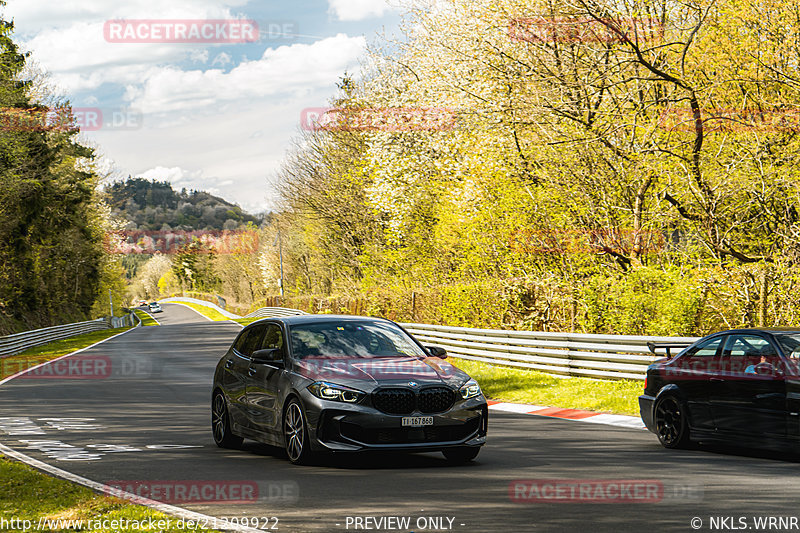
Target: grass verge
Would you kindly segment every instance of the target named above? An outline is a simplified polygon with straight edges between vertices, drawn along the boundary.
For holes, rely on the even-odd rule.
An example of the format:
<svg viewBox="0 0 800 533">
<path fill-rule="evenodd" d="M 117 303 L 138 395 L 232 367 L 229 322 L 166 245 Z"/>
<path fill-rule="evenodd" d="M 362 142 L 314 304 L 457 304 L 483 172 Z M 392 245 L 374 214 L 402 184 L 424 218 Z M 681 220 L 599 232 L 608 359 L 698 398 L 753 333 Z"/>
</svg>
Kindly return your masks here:
<svg viewBox="0 0 800 533">
<path fill-rule="evenodd" d="M 199 304 L 192 302 L 184 302 L 169 302 L 186 306 L 194 310 L 213 321 L 225 321 L 232 320 L 225 316 L 215 309 Z"/>
<path fill-rule="evenodd" d="M 560 378 L 538 371 L 491 365 L 486 363 L 462 359 L 448 358 L 449 362 L 468 373 L 479 382 L 486 397 L 493 400 L 596 411 L 637 416 L 639 414 L 638 397 L 643 392 L 643 382 L 631 380 L 594 380 L 586 378 Z"/>
<path fill-rule="evenodd" d="M 0 455 L 0 531 L 81 531 L 86 533 L 161 531 L 165 532 L 210 531 L 197 527 L 191 528 L 179 523 L 179 519 L 145 507 L 133 504 L 121 499 L 100 495 L 85 487 L 46 475 L 26 465 Z M 107 528 L 91 527 L 92 521 L 106 521 Z M 128 521 L 117 524 L 134 527 L 108 527 L 111 520 Z M 77 528 L 75 521 L 70 525 L 56 520 L 83 520 Z M 25 528 L 19 524 L 28 519 L 33 527 Z M 46 527 L 44 520 L 51 520 Z"/>
<path fill-rule="evenodd" d="M 132 328 L 126 327 L 122 328 L 108 329 L 75 336 L 28 349 L 20 354 L 0 359 L 0 380 L 25 369 L 62 356 L 86 347 Z"/>
<path fill-rule="evenodd" d="M 156 326 L 160 324 L 149 314 L 139 309 L 133 309 L 133 311 L 136 315 L 142 322 L 142 326 Z"/>
</svg>

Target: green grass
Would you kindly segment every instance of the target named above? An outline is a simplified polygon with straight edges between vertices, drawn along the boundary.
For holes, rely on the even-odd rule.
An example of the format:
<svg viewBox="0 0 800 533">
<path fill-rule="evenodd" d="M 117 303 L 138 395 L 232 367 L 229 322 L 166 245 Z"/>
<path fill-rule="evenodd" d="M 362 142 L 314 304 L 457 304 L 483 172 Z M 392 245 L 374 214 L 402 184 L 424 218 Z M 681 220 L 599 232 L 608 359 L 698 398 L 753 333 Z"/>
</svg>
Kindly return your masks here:
<svg viewBox="0 0 800 533">
<path fill-rule="evenodd" d="M 149 314 L 139 309 L 133 309 L 133 312 L 139 317 L 142 322 L 142 326 L 156 326 L 160 324 Z"/>
<path fill-rule="evenodd" d="M 243 325 L 244 326 L 248 325 L 251 323 L 261 319 L 262 318 L 254 317 L 249 317 L 251 318 L 246 318 L 232 319 L 236 322 Z"/>
<path fill-rule="evenodd" d="M 26 465 L 0 456 L 0 517 L 6 521 L 17 520 L 31 520 L 33 527 L 25 531 L 35 531 L 39 520 L 44 518 L 70 520 L 138 520 L 145 527 L 107 529 L 89 528 L 85 522 L 81 531 L 85 533 L 102 532 L 129 532 L 162 531 L 166 532 L 207 531 L 199 528 L 178 527 L 178 519 L 139 505 L 135 505 L 117 498 L 100 495 L 85 487 L 45 475 Z M 161 525 L 168 524 L 172 527 L 153 529 L 145 522 L 151 518 L 155 521 L 170 520 Z M 22 527 L 9 527 L 13 524 L 4 524 L 0 531 L 22 531 Z M 78 529 L 55 529 L 45 528 L 40 531 L 75 531 Z"/>
<path fill-rule="evenodd" d="M 107 329 L 76 336 L 31 348 L 19 354 L 0 359 L 0 380 L 25 369 L 70 353 L 130 329 L 126 328 Z"/>
<path fill-rule="evenodd" d="M 481 362 L 454 358 L 447 358 L 449 362 L 465 371 L 478 381 L 485 395 L 489 399 L 546 406 L 580 409 L 618 414 L 639 415 L 638 396 L 643 393 L 644 381 L 625 380 L 594 380 L 586 378 L 560 378 L 537 371 L 492 365 Z"/>
<path fill-rule="evenodd" d="M 190 302 L 169 302 L 171 303 L 175 303 L 186 306 L 198 312 L 204 316 L 214 321 L 226 321 L 231 320 L 225 316 L 215 309 L 203 305 Z"/>
</svg>

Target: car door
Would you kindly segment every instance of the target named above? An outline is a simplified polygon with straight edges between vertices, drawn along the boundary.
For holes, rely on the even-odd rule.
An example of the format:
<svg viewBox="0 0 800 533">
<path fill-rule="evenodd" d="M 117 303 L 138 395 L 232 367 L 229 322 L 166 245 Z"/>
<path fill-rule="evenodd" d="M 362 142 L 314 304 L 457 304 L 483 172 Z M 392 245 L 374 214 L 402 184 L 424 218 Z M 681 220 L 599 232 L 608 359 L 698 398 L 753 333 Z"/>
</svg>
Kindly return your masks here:
<svg viewBox="0 0 800 533">
<path fill-rule="evenodd" d="M 711 409 L 719 430 L 730 432 L 737 435 L 761 436 L 766 435 L 785 436 L 786 432 L 787 401 L 785 377 L 778 353 L 771 341 L 765 337 L 754 333 L 728 334 L 722 353 L 720 379 L 721 385 L 711 391 Z"/>
<path fill-rule="evenodd" d="M 247 328 L 241 332 L 226 356 L 221 382 L 228 395 L 230 415 L 234 426 L 241 426 L 250 427 L 251 425 L 248 420 L 246 393 L 246 377 L 250 361 L 248 354 L 251 350 L 251 345 L 260 341 L 264 328 Z"/>
<path fill-rule="evenodd" d="M 704 430 L 714 430 L 716 426 L 709 404 L 709 391 L 717 385 L 714 379 L 719 367 L 719 354 L 722 343 L 723 337 L 719 336 L 707 340 L 690 349 L 671 363 L 665 366 L 665 380 L 669 383 L 676 385 L 686 400 L 690 419 L 690 425 L 694 428 Z"/>
<path fill-rule="evenodd" d="M 248 406 L 254 429 L 266 435 L 276 437 L 280 430 L 277 401 L 284 369 L 286 352 L 283 331 L 278 323 L 270 323 L 265 326 L 265 333 L 258 349 L 276 349 L 273 360 L 265 362 L 250 361 L 246 380 L 246 385 Z"/>
</svg>

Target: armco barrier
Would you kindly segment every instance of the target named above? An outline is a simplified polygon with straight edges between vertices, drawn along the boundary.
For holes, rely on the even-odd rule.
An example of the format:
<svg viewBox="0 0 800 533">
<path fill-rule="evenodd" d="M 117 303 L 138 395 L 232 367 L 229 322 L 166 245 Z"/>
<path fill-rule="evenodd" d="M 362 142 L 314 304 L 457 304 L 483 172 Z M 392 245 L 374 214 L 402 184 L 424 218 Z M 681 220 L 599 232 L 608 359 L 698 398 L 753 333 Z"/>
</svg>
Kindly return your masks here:
<svg viewBox="0 0 800 533">
<path fill-rule="evenodd" d="M 32 347 L 67 338 L 73 336 L 100 330 L 108 329 L 110 326 L 107 319 L 102 318 L 95 320 L 56 326 L 9 335 L 0 338 L 0 357 L 4 357 L 16 354 Z"/>
<path fill-rule="evenodd" d="M 694 343 L 698 338 L 690 337 L 634 336 L 482 329 L 411 323 L 400 324 L 424 344 L 433 344 L 443 347 L 454 357 L 479 361 L 500 365 L 532 369 L 557 375 L 606 379 L 644 379 L 647 366 L 663 355 L 651 354 L 647 342 L 686 344 Z M 308 314 L 302 310 L 275 307 L 258 309 L 246 316 L 252 318 L 294 316 Z M 207 302 L 201 302 L 209 307 L 218 307 Z"/>
<path fill-rule="evenodd" d="M 644 379 L 647 366 L 661 356 L 653 355 L 647 347 L 647 342 L 692 343 L 698 339 L 694 337 L 665 337 L 608 335 L 480 329 L 409 323 L 401 324 L 422 343 L 440 345 L 455 357 L 508 366 L 528 368 L 559 375 L 612 379 Z"/>
<path fill-rule="evenodd" d="M 20 353 L 30 348 L 58 340 L 105 329 L 137 325 L 142 322 L 132 312 L 122 317 L 109 317 L 88 321 L 44 328 L 0 337 L 0 358 L 6 357 Z"/>
<path fill-rule="evenodd" d="M 300 315 L 307 315 L 306 311 L 279 307 L 263 307 L 265 308 L 260 308 L 245 316 L 248 318 L 278 317 L 284 317 Z"/>
</svg>

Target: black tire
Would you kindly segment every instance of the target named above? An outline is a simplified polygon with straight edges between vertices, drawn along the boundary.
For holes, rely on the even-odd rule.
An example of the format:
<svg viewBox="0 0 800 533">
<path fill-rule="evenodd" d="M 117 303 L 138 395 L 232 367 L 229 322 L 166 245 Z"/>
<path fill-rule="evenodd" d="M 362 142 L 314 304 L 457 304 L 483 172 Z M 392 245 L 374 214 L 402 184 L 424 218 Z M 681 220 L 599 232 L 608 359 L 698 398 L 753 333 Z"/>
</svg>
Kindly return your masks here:
<svg viewBox="0 0 800 533">
<path fill-rule="evenodd" d="M 311 454 L 309 449 L 307 423 L 303 408 L 299 401 L 294 397 L 288 404 L 284 412 L 283 422 L 284 444 L 288 460 L 293 464 L 305 464 L 309 459 Z"/>
<path fill-rule="evenodd" d="M 443 450 L 443 454 L 448 461 L 455 464 L 463 464 L 471 461 L 475 459 L 479 453 L 480 449 L 479 447 L 461 447 L 457 448 L 452 448 Z"/>
<path fill-rule="evenodd" d="M 217 392 L 214 396 L 212 402 L 212 432 L 214 440 L 218 447 L 235 449 L 240 447 L 243 442 L 243 438 L 233 434 L 230 427 L 230 418 L 225 397 L 221 392 Z"/>
<path fill-rule="evenodd" d="M 656 433 L 661 443 L 665 448 L 674 449 L 687 447 L 689 443 L 689 432 L 687 414 L 684 404 L 677 398 L 671 395 L 667 395 L 659 399 L 655 405 L 654 414 Z"/>
</svg>

